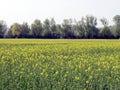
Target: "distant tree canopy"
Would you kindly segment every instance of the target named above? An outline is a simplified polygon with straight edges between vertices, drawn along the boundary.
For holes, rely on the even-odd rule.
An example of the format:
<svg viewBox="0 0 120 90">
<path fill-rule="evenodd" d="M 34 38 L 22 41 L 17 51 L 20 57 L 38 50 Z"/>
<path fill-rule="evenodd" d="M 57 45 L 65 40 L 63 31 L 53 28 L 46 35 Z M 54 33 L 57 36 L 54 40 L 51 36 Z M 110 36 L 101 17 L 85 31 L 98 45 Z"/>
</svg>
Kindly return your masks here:
<svg viewBox="0 0 120 90">
<path fill-rule="evenodd" d="M 0 38 L 4 38 L 5 34 L 7 30 L 7 26 L 5 22 L 4 21 L 0 21 Z"/>
<path fill-rule="evenodd" d="M 115 17 L 113 18 L 115 23 L 115 27 L 116 33 L 118 38 L 120 38 L 120 15 L 115 15 L 117 16 L 113 16 Z"/>
<path fill-rule="evenodd" d="M 115 38 L 120 38 L 120 15 L 117 15 L 113 17 L 114 25 L 110 26 L 106 18 L 101 18 L 100 20 L 103 26 L 98 28 L 97 25 L 97 18 L 91 15 L 87 15 L 86 17 L 82 17 L 81 20 L 78 21 L 74 19 L 64 19 L 62 24 L 56 24 L 54 18 L 50 19 L 46 19 L 42 24 L 41 21 L 37 19 L 35 20 L 34 21 L 30 26 L 25 22 L 22 24 L 16 23 L 12 24 L 10 28 L 8 28 L 5 22 L 6 21 L 0 21 L 0 38 L 60 38 L 77 39 L 97 39 L 102 38 L 106 39 Z"/>
</svg>

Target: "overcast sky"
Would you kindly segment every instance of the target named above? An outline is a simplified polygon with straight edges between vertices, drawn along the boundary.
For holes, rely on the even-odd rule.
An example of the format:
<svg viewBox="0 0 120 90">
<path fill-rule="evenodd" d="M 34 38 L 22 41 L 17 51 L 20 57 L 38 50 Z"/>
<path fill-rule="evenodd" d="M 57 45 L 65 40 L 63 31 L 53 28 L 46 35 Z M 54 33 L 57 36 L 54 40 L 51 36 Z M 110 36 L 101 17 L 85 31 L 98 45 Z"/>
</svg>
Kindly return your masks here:
<svg viewBox="0 0 120 90">
<path fill-rule="evenodd" d="M 53 17 L 57 23 L 62 23 L 63 19 L 75 18 L 79 21 L 82 16 L 91 15 L 95 16 L 99 19 L 98 20 L 103 17 L 106 17 L 109 21 L 111 23 L 113 17 L 118 14 L 120 15 L 120 0 L 0 0 L 0 20 L 5 20 L 8 25 L 10 25 L 15 22 L 21 23 L 24 22 L 24 21 L 29 23 L 30 25 L 35 19 L 39 19 L 43 22 L 47 17 L 49 19 Z"/>
</svg>

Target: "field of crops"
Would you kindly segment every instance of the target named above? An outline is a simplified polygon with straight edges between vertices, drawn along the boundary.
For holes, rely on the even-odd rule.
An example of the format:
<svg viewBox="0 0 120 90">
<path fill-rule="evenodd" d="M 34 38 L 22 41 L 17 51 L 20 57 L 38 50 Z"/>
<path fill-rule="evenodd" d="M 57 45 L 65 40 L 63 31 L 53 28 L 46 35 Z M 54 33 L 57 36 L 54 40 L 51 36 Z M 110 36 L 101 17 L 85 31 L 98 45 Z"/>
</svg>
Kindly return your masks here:
<svg viewBox="0 0 120 90">
<path fill-rule="evenodd" d="M 1 39 L 0 42 L 0 90 L 120 90 L 120 40 L 50 40 L 28 39 L 30 40 L 24 39 Z"/>
</svg>

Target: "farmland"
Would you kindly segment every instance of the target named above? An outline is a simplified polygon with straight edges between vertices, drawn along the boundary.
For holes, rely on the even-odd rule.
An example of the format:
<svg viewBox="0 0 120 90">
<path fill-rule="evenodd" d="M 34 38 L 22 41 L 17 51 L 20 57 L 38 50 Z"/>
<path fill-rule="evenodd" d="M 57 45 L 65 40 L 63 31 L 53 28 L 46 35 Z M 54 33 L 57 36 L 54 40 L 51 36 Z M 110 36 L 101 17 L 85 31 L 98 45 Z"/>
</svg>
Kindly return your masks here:
<svg viewBox="0 0 120 90">
<path fill-rule="evenodd" d="M 120 40 L 71 40 L 65 39 L 67 40 L 61 39 L 57 40 L 57 39 L 53 40 L 43 39 L 1 39 L 0 42 L 0 90 L 120 90 Z"/>
</svg>

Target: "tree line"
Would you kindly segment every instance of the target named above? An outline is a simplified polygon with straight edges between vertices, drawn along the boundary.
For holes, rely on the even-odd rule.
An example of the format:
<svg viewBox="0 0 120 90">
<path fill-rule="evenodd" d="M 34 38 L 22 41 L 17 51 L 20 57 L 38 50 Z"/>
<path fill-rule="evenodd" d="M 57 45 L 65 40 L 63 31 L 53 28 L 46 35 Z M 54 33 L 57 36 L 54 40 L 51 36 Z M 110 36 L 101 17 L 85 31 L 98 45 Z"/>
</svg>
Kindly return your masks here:
<svg viewBox="0 0 120 90">
<path fill-rule="evenodd" d="M 10 28 L 8 28 L 5 22 L 6 21 L 0 21 L 0 38 L 53 38 L 51 39 L 58 38 L 76 39 L 103 39 L 109 39 L 120 38 L 120 15 L 117 15 L 113 17 L 114 25 L 109 26 L 108 21 L 106 18 L 101 18 L 100 20 L 103 26 L 98 28 L 97 25 L 97 18 L 91 15 L 87 15 L 86 17 L 82 17 L 79 21 L 71 19 L 65 19 L 62 24 L 56 24 L 54 18 L 50 19 L 46 19 L 42 24 L 41 21 L 37 19 L 29 26 L 27 22 L 22 23 L 24 24 L 15 23 L 10 26 Z"/>
</svg>

